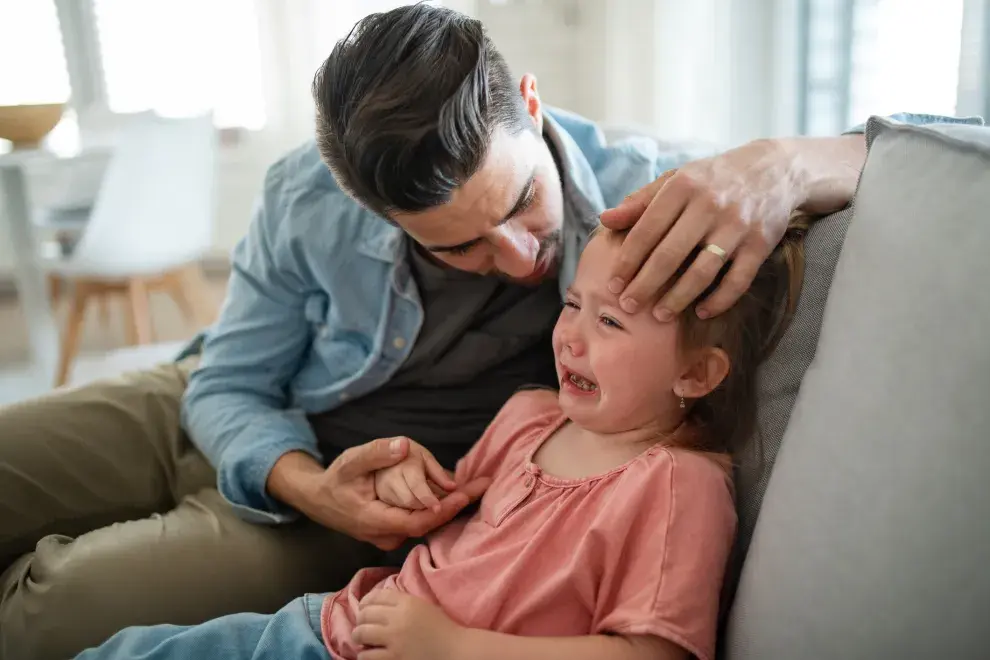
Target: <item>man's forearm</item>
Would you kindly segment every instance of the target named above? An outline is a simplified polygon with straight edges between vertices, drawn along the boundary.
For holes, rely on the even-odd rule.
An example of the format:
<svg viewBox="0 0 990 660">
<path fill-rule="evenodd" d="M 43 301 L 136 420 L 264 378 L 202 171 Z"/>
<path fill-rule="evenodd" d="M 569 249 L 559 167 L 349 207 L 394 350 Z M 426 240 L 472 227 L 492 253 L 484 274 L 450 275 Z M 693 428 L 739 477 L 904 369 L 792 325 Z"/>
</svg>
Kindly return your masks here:
<svg viewBox="0 0 990 660">
<path fill-rule="evenodd" d="M 787 138 L 776 140 L 790 159 L 792 179 L 802 192 L 802 202 L 797 210 L 817 215 L 830 213 L 841 209 L 852 200 L 867 154 L 864 134 L 834 137 L 811 138 L 807 137 Z"/>
<path fill-rule="evenodd" d="M 567 637 L 529 637 L 512 635 L 477 629 L 469 629 L 464 631 L 454 660 L 503 660 L 508 657 L 517 660 L 598 660 L 605 658 L 612 660 L 684 660 L 688 654 L 680 647 L 662 638 L 643 635 L 624 636 L 598 635 Z"/>
<path fill-rule="evenodd" d="M 276 461 L 268 477 L 266 487 L 268 494 L 281 502 L 301 511 L 305 510 L 309 485 L 313 479 L 318 477 L 326 470 L 317 460 L 307 453 L 298 451 L 293 451 L 285 454 Z"/>
</svg>

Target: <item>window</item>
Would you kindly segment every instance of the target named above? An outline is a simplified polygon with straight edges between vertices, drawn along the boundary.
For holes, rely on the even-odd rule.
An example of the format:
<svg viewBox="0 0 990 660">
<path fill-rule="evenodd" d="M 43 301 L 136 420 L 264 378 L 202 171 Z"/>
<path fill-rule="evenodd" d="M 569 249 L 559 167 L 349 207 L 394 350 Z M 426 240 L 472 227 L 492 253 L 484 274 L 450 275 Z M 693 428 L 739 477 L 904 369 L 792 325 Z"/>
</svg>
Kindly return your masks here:
<svg viewBox="0 0 990 660">
<path fill-rule="evenodd" d="M 257 24 L 252 2 L 244 0 L 92 0 L 105 86 L 107 107 L 113 113 L 129 113 L 150 110 L 165 116 L 194 114 L 213 108 L 218 127 L 261 128 L 265 120 L 260 72 L 261 68 Z"/>
<path fill-rule="evenodd" d="M 0 105 L 40 104 L 66 102 L 70 95 L 70 86 L 56 8 L 52 2 L 33 0 L 0 0 Z"/>
<path fill-rule="evenodd" d="M 904 111 L 950 114 L 956 113 L 964 0 L 801 0 L 801 65 L 804 86 L 799 96 L 799 125 L 804 133 L 815 135 L 836 134 L 872 115 L 881 115 Z"/>
<path fill-rule="evenodd" d="M 212 110 L 218 127 L 260 129 L 265 123 L 257 13 L 253 0 L 0 0 L 0 104 L 13 104 L 69 101 L 80 117 L 88 113 L 130 113 L 150 110 L 165 116 L 181 116 Z"/>
</svg>

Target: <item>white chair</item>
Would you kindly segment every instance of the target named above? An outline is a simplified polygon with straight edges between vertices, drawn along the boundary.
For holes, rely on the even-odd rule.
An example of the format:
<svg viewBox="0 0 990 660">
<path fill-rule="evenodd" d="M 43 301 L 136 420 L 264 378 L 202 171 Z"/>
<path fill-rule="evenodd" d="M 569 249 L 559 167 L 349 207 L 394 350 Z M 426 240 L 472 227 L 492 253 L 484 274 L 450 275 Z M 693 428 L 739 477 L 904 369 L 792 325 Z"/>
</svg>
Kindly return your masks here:
<svg viewBox="0 0 990 660">
<path fill-rule="evenodd" d="M 123 127 L 81 237 L 68 256 L 42 261 L 51 277 L 72 284 L 70 311 L 62 340 L 56 386 L 65 384 L 78 349 L 80 333 L 88 303 L 113 295 L 126 297 L 128 314 L 128 339 L 130 344 L 147 344 L 153 340 L 148 297 L 152 289 L 165 289 L 190 321 L 202 325 L 208 323 L 212 312 L 200 296 L 203 280 L 198 261 L 211 247 L 215 200 L 216 135 L 210 114 L 190 118 L 172 119 L 151 116 Z"/>
</svg>

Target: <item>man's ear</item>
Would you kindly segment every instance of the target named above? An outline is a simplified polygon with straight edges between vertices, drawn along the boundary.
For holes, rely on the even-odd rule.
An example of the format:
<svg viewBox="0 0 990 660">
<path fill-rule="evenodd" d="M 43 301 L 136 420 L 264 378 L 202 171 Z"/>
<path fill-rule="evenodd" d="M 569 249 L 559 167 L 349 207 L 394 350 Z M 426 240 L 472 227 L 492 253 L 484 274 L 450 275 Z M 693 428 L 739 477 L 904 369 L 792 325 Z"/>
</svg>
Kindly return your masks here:
<svg viewBox="0 0 990 660">
<path fill-rule="evenodd" d="M 527 73 L 522 78 L 520 84 L 520 91 L 526 107 L 527 112 L 533 121 L 538 132 L 542 133 L 543 124 L 542 103 L 537 90 L 537 79 L 533 74 Z"/>
<path fill-rule="evenodd" d="M 697 399 L 707 395 L 717 387 L 729 373 L 730 363 L 727 353 L 720 348 L 707 348 L 696 353 L 681 376 L 674 382 L 674 391 L 677 396 L 693 399 Z"/>
</svg>

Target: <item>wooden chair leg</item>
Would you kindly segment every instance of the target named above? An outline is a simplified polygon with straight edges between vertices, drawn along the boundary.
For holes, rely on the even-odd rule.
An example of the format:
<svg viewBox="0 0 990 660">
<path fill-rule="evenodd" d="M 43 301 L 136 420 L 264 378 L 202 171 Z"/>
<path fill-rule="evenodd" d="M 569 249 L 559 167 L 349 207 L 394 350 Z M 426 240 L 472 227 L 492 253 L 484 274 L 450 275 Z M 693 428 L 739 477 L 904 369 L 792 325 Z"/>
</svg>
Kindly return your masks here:
<svg viewBox="0 0 990 660">
<path fill-rule="evenodd" d="M 109 307 L 110 293 L 105 293 L 99 296 L 99 315 L 101 326 L 105 329 L 109 327 L 110 317 L 110 311 Z"/>
<path fill-rule="evenodd" d="M 132 343 L 140 345 L 152 343 L 154 339 L 149 304 L 149 292 L 146 284 L 141 278 L 134 278 L 128 281 L 127 289 L 129 318 L 129 324 L 133 330 L 129 337 L 134 339 Z"/>
<path fill-rule="evenodd" d="M 124 301 L 125 322 L 124 327 L 125 337 L 125 341 L 128 346 L 137 346 L 138 340 L 136 328 L 137 324 L 133 307 L 129 295 Z"/>
<path fill-rule="evenodd" d="M 169 292 L 186 317 L 197 329 L 210 325 L 214 320 L 216 312 L 215 307 L 206 294 L 208 285 L 199 264 L 193 264 L 171 274 L 169 278 Z"/>
<path fill-rule="evenodd" d="M 62 291 L 62 278 L 53 274 L 49 274 L 47 278 L 48 280 L 49 297 L 52 308 L 57 307 Z"/>
<path fill-rule="evenodd" d="M 177 271 L 167 275 L 165 284 L 168 294 L 176 304 L 188 325 L 194 325 L 198 324 L 197 312 L 190 299 L 187 293 L 186 280 L 182 271 Z"/>
<path fill-rule="evenodd" d="M 59 362 L 55 386 L 60 387 L 67 383 L 72 364 L 78 352 L 80 337 L 85 316 L 86 307 L 89 295 L 88 288 L 82 283 L 77 283 L 71 296 L 70 309 L 60 348 Z"/>
</svg>

